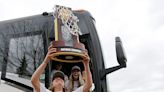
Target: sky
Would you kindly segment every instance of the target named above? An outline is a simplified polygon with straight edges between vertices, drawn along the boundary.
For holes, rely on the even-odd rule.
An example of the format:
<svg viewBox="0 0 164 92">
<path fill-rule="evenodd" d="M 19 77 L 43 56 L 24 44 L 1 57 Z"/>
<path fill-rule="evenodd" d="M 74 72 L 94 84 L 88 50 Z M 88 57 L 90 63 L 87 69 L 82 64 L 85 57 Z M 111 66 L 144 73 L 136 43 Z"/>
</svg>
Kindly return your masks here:
<svg viewBox="0 0 164 92">
<path fill-rule="evenodd" d="M 128 60 L 127 63 L 127 68 L 123 69 L 107 75 L 108 85 L 109 89 L 113 92 L 164 92 L 164 50 L 164 35 L 163 37 L 164 31 L 164 0 L 0 0 L 0 21 L 8 20 L 22 17 L 34 15 L 41 14 L 46 11 L 52 13 L 54 5 L 61 5 L 73 8 L 73 10 L 80 9 L 88 10 L 96 20 L 96 26 L 103 52 L 105 63 L 105 67 L 107 68 L 118 65 L 116 57 L 115 46 L 115 37 L 117 36 L 121 37 L 126 54 Z"/>
</svg>

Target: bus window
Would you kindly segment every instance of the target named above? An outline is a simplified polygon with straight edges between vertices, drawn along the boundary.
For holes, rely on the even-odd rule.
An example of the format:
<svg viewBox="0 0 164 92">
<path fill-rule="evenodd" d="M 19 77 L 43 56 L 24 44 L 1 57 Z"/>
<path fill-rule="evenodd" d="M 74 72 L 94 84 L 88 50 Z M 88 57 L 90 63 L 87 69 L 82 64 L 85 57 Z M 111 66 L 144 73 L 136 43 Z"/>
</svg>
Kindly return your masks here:
<svg viewBox="0 0 164 92">
<path fill-rule="evenodd" d="M 43 61 L 44 57 L 44 49 L 42 35 L 34 35 L 32 36 L 27 36 L 11 38 L 9 42 L 8 57 L 7 61 L 6 76 L 4 76 L 8 79 L 21 83 L 26 85 L 31 86 L 30 79 L 33 73 L 41 63 Z M 40 79 L 42 80 L 40 81 L 44 83 L 44 81 L 45 75 L 43 74 Z"/>
</svg>

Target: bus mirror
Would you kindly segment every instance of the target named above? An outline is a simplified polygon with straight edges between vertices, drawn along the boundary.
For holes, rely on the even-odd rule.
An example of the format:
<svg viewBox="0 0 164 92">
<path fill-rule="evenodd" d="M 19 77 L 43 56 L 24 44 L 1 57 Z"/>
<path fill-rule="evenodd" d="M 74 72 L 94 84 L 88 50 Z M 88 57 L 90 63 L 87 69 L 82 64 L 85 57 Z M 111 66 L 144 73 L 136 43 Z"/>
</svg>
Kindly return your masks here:
<svg viewBox="0 0 164 92">
<path fill-rule="evenodd" d="M 127 59 L 125 54 L 124 51 L 122 44 L 122 42 L 120 38 L 121 37 L 117 37 L 115 38 L 115 42 L 116 50 L 117 60 L 120 66 L 125 67 L 126 67 L 126 63 Z"/>
<path fill-rule="evenodd" d="M 123 49 L 122 43 L 120 37 L 116 37 L 115 39 L 116 45 L 115 43 L 116 48 L 117 60 L 119 64 L 119 65 L 105 69 L 99 72 L 102 72 L 100 73 L 101 75 L 101 79 L 104 79 L 106 76 L 108 74 L 118 70 L 122 68 L 125 68 L 126 66 L 127 59 Z"/>
</svg>

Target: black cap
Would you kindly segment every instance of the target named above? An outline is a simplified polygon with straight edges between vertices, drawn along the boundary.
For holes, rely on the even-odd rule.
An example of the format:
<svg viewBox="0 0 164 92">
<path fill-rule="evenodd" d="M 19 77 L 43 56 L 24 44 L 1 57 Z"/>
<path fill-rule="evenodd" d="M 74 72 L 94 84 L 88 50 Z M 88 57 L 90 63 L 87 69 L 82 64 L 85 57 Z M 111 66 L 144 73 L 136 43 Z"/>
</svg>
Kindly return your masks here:
<svg viewBox="0 0 164 92">
<path fill-rule="evenodd" d="M 62 78 L 64 81 L 64 73 L 61 71 L 55 71 L 53 75 L 52 81 L 53 80 L 58 77 Z"/>
<path fill-rule="evenodd" d="M 78 66 L 73 66 L 72 68 L 72 72 L 73 70 L 77 70 L 81 71 L 80 67 Z"/>
</svg>

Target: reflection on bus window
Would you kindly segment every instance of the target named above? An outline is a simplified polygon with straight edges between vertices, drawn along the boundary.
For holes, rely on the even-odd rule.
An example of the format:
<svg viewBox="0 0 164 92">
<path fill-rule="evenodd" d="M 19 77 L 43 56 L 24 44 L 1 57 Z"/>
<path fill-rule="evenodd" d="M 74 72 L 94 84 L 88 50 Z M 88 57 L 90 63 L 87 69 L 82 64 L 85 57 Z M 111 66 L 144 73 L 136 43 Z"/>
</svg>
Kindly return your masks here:
<svg viewBox="0 0 164 92">
<path fill-rule="evenodd" d="M 43 40 L 41 35 L 36 35 L 34 36 L 29 36 L 25 37 L 13 38 L 10 40 L 9 47 L 8 57 L 7 72 L 6 77 L 8 78 L 12 78 L 14 80 L 19 81 L 18 78 L 19 78 L 24 82 L 28 80 L 29 81 L 33 73 L 37 68 L 43 60 L 44 56 L 44 51 Z M 44 82 L 44 73 L 42 77 L 41 76 L 41 81 Z"/>
</svg>

